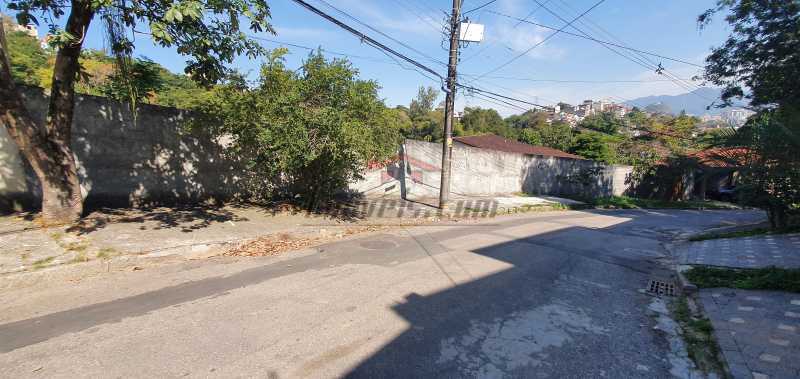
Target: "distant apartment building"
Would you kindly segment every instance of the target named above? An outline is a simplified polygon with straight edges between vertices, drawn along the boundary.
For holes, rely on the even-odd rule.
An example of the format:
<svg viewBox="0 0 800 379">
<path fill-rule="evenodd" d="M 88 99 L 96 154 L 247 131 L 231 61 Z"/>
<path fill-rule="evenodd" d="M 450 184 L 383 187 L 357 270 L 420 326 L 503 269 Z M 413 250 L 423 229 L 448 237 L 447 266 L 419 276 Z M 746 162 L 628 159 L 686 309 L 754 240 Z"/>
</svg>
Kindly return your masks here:
<svg viewBox="0 0 800 379">
<path fill-rule="evenodd" d="M 721 115 L 722 119 L 731 125 L 735 127 L 739 127 L 743 125 L 751 115 L 752 115 L 756 112 L 741 108 L 731 108 L 723 111 Z"/>
</svg>

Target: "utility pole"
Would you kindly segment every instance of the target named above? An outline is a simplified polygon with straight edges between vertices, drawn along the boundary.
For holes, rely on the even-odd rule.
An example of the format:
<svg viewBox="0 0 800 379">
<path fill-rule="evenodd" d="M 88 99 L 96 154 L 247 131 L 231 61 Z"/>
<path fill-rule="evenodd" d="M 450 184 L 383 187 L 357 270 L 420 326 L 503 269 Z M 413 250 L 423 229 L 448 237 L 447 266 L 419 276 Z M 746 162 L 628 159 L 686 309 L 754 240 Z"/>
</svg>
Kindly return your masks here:
<svg viewBox="0 0 800 379">
<path fill-rule="evenodd" d="M 449 198 L 451 170 L 452 144 L 452 129 L 453 123 L 454 103 L 456 91 L 456 72 L 458 56 L 459 40 L 460 14 L 461 0 L 453 0 L 452 11 L 450 22 L 450 43 L 448 69 L 448 73 L 446 85 L 445 113 L 442 152 L 441 179 L 439 199 L 439 208 L 442 210 L 446 209 Z"/>
</svg>

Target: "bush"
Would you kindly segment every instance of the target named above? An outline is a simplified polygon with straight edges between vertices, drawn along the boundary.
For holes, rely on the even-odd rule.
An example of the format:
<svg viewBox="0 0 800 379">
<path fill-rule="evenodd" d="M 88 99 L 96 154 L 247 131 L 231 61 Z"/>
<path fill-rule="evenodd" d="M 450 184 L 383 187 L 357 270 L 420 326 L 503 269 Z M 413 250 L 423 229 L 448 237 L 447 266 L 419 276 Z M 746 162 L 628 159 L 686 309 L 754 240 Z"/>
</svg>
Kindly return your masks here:
<svg viewBox="0 0 800 379">
<path fill-rule="evenodd" d="M 259 81 L 251 88 L 239 82 L 226 85 L 216 91 L 214 96 L 196 109 L 204 115 L 202 123 L 195 122 L 195 127 L 203 126 L 211 130 L 213 134 L 229 140 L 228 153 L 243 159 L 250 174 L 249 183 L 253 197 L 260 200 L 289 199 L 308 209 L 315 209 L 330 200 L 350 182 L 360 178 L 360 174 L 369 162 L 382 161 L 395 154 L 399 140 L 397 119 L 378 97 L 378 86 L 376 82 L 358 79 L 356 71 L 347 60 L 335 59 L 328 61 L 319 52 L 310 55 L 299 70 L 289 70 L 284 65 L 285 49 L 277 49 L 270 54 L 269 61 L 262 66 Z"/>
</svg>

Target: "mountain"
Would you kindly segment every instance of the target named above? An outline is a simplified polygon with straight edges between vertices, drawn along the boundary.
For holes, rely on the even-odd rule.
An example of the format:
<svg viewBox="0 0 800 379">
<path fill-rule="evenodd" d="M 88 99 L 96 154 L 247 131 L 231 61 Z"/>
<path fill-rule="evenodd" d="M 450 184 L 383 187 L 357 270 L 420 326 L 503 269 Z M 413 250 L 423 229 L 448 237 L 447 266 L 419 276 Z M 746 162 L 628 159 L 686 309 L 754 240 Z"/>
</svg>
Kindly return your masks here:
<svg viewBox="0 0 800 379">
<path fill-rule="evenodd" d="M 706 107 L 712 104 L 716 100 L 718 104 L 721 92 L 720 88 L 701 87 L 691 92 L 674 96 L 670 95 L 648 96 L 634 99 L 625 103 L 625 104 L 638 107 L 642 109 L 649 108 L 648 110 L 677 114 L 684 110 L 689 114 L 700 116 L 704 114 L 717 115 L 721 113 L 724 109 L 716 108 L 713 107 L 707 110 Z M 735 105 L 742 105 L 745 103 L 739 102 L 734 102 Z"/>
</svg>

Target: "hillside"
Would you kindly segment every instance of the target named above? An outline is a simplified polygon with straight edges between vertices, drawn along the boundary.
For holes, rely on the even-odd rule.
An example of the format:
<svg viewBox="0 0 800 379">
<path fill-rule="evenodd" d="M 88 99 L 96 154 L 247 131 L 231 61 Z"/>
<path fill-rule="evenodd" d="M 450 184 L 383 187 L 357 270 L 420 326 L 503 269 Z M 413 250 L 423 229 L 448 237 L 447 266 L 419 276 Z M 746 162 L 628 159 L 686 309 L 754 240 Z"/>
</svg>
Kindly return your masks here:
<svg viewBox="0 0 800 379">
<path fill-rule="evenodd" d="M 721 113 L 724 109 L 714 108 L 706 109 L 714 100 L 718 100 L 721 92 L 721 88 L 703 87 L 691 92 L 678 95 L 667 95 L 649 96 L 633 99 L 625 104 L 644 108 L 648 106 L 668 113 L 677 114 L 684 110 L 689 114 L 698 115 L 708 114 L 717 115 Z M 734 104 L 742 105 L 745 103 L 739 102 Z"/>
</svg>

